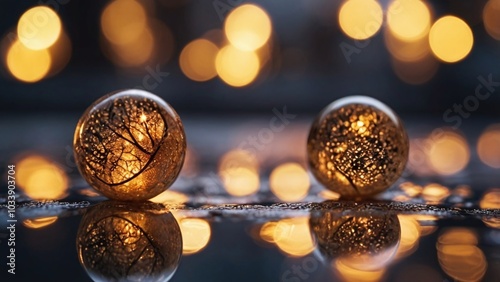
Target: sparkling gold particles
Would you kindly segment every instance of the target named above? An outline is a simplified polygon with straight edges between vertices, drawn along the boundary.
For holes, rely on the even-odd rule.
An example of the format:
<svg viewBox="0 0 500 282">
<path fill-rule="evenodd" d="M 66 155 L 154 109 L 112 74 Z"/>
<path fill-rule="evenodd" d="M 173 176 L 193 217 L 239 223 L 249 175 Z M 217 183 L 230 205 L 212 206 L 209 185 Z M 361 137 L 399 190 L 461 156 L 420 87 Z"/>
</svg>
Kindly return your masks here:
<svg viewBox="0 0 500 282">
<path fill-rule="evenodd" d="M 74 138 L 74 154 L 80 172 L 89 184 L 109 198 L 118 200 L 135 201 L 147 200 L 166 190 L 176 179 L 183 165 L 186 148 L 186 140 L 183 126 L 179 117 L 172 107 L 160 98 L 148 92 L 140 90 L 125 90 L 104 96 L 92 104 L 81 117 L 77 125 Z"/>
<path fill-rule="evenodd" d="M 369 97 L 361 96 L 350 96 L 333 102 L 322 111 L 313 124 L 309 134 L 307 147 L 310 166 L 315 177 L 327 188 L 340 194 L 345 198 L 361 198 L 370 196 L 385 190 L 399 178 L 406 164 L 408 157 L 409 145 L 406 132 L 398 116 L 387 106 L 379 101 Z"/>
<path fill-rule="evenodd" d="M 77 248 L 79 261 L 93 281 L 168 281 L 174 274 L 179 264 L 182 253 L 182 236 L 178 223 L 172 214 L 160 205 L 149 202 L 134 203 L 107 201 L 90 208 L 83 216 L 77 234 Z"/>
</svg>

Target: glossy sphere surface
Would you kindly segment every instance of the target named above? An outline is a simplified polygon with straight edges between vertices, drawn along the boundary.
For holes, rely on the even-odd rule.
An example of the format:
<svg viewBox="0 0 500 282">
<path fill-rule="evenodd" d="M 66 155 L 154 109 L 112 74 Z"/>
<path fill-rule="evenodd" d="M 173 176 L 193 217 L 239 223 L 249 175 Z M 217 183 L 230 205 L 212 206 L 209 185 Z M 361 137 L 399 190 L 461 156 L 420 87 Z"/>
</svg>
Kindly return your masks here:
<svg viewBox="0 0 500 282">
<path fill-rule="evenodd" d="M 370 196 L 385 190 L 399 178 L 405 167 L 408 157 L 409 146 L 406 132 L 399 118 L 389 107 L 379 101 L 369 97 L 361 96 L 351 96 L 334 101 L 322 111 L 313 124 L 309 134 L 307 147 L 309 163 L 315 177 L 327 188 L 340 194 L 345 198 L 361 198 Z"/>
<path fill-rule="evenodd" d="M 126 202 L 106 201 L 90 208 L 83 216 L 77 234 L 77 250 L 80 263 L 94 281 L 168 281 L 174 274 L 179 264 L 182 253 L 182 237 L 179 225 L 172 214 L 160 205 L 149 202 L 135 203 Z"/>
<path fill-rule="evenodd" d="M 74 139 L 74 156 L 80 172 L 89 184 L 109 198 L 119 200 L 136 201 L 147 200 L 166 190 L 176 179 L 183 165 L 186 148 L 186 141 L 182 123 L 176 112 L 165 102 L 160 98 L 148 92 L 140 90 L 126 90 L 107 95 L 98 100 L 87 109 L 80 119 L 76 128 Z"/>
<path fill-rule="evenodd" d="M 367 271 L 378 270 L 389 264 L 397 251 L 400 240 L 401 228 L 397 215 L 387 212 L 383 212 L 376 210 L 327 210 L 325 211 L 315 211 L 311 214 L 310 223 L 312 232 L 316 239 L 322 256 L 329 260 L 340 260 L 343 264 L 356 269 Z"/>
</svg>

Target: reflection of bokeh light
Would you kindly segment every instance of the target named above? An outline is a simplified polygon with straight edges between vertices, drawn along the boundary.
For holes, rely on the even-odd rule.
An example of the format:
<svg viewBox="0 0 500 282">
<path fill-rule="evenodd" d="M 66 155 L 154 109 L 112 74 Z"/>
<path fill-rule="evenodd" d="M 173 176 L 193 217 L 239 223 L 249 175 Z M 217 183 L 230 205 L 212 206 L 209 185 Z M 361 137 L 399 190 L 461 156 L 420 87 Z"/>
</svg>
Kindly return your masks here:
<svg viewBox="0 0 500 282">
<path fill-rule="evenodd" d="M 32 155 L 22 159 L 17 162 L 17 183 L 19 186 L 30 198 L 38 200 L 52 200 L 59 199 L 65 196 L 68 185 L 68 179 L 64 171 L 51 161 L 41 156 Z"/>
<path fill-rule="evenodd" d="M 417 185 L 411 182 L 403 182 L 405 183 L 401 183 L 400 186 L 401 190 L 405 192 L 405 194 L 411 197 L 414 197 L 420 195 L 420 192 L 421 194 L 423 188 L 419 185 Z"/>
<path fill-rule="evenodd" d="M 418 246 L 418 241 L 420 237 L 420 226 L 416 220 L 412 217 L 407 215 L 398 215 L 398 217 L 401 229 L 401 238 L 399 246 L 397 252 L 396 257 L 400 258 L 408 256 L 416 250 Z"/>
<path fill-rule="evenodd" d="M 438 243 L 436 245 L 439 263 L 444 272 L 453 278 L 458 281 L 480 281 L 486 272 L 487 266 L 486 258 L 481 250 L 476 246 L 478 243 L 477 235 L 469 229 L 463 228 L 454 228 L 446 230 L 438 239 Z"/>
<path fill-rule="evenodd" d="M 474 39 L 470 27 L 462 20 L 453 16 L 445 16 L 436 21 L 431 28 L 429 35 L 429 40 L 431 48 L 436 57 L 445 62 L 450 62 L 448 63 L 456 62 L 466 57 L 472 49 Z"/>
<path fill-rule="evenodd" d="M 26 82 L 35 82 L 44 78 L 50 69 L 51 63 L 51 58 L 48 49 L 37 50 L 33 50 L 26 47 L 17 39 L 11 46 L 8 51 L 6 60 L 9 71 L 16 79 Z"/>
<path fill-rule="evenodd" d="M 58 15 L 51 9 L 45 6 L 38 6 L 28 10 L 20 17 L 17 28 L 18 38 L 23 45 L 30 49 L 39 50 L 47 48 L 54 44 L 58 38 L 61 32 L 61 22 Z"/>
<path fill-rule="evenodd" d="M 56 216 L 52 216 L 54 217 L 48 217 L 32 219 L 27 219 L 22 222 L 23 225 L 29 228 L 34 229 L 39 229 L 45 227 L 54 223 L 59 218 Z"/>
<path fill-rule="evenodd" d="M 189 201 L 189 197 L 185 194 L 184 193 L 170 190 L 167 190 L 152 198 L 149 201 L 156 203 L 167 204 L 183 204 Z"/>
<path fill-rule="evenodd" d="M 205 39 L 197 39 L 185 46 L 180 55 L 179 61 L 181 69 L 186 76 L 195 81 L 206 81 L 216 76 L 217 74 L 215 67 L 215 58 L 218 51 L 218 47 L 210 41 Z"/>
<path fill-rule="evenodd" d="M 216 57 L 216 69 L 218 74 L 223 81 L 232 86 L 239 87 L 244 86 L 252 82 L 257 77 L 260 66 L 260 62 L 258 57 L 254 51 L 242 51 L 231 45 L 227 45 L 219 51 Z"/>
<path fill-rule="evenodd" d="M 274 235 L 277 224 L 276 222 L 270 221 L 271 222 L 267 222 L 262 225 L 259 232 L 260 238 L 265 241 L 270 243 L 274 243 Z"/>
<path fill-rule="evenodd" d="M 307 194 L 310 184 L 309 177 L 306 171 L 303 167 L 296 163 L 285 163 L 275 168 L 272 172 L 270 176 L 270 189 L 280 200 L 288 202 L 299 201 L 303 199 Z"/>
<path fill-rule="evenodd" d="M 210 239 L 211 235 L 211 229 L 209 224 L 206 220 L 197 218 L 184 218 L 179 220 L 179 225 L 181 230 L 183 243 L 183 254 L 186 255 L 198 253 L 200 251 L 207 245 Z"/>
<path fill-rule="evenodd" d="M 489 0 L 484 7 L 483 12 L 483 22 L 486 30 L 490 36 L 497 40 L 500 40 L 500 0 Z"/>
<path fill-rule="evenodd" d="M 322 197 L 323 199 L 330 200 L 338 200 L 340 198 L 340 194 L 337 193 L 329 190 L 323 190 L 318 193 L 318 196 Z"/>
<path fill-rule="evenodd" d="M 293 218 L 283 219 L 278 222 L 274 230 L 274 241 L 280 250 L 289 255 L 295 257 L 302 257 L 312 252 L 315 247 L 310 231 L 309 224 L 309 217 L 297 217 Z"/>
<path fill-rule="evenodd" d="M 422 195 L 422 196 L 428 203 L 435 204 L 439 203 L 443 200 L 450 195 L 450 193 L 449 188 L 446 187 L 436 183 L 432 183 L 427 185 L 423 188 Z"/>
<path fill-rule="evenodd" d="M 431 14 L 426 4 L 419 0 L 394 0 L 389 6 L 387 14 L 387 22 L 389 28 L 394 35 L 400 39 L 407 41 L 412 41 L 426 35 L 430 27 L 431 22 Z"/>
<path fill-rule="evenodd" d="M 339 23 L 343 32 L 351 38 L 360 40 L 369 38 L 375 34 L 380 28 L 382 24 L 383 12 L 379 3 L 373 0 L 350 0 L 343 3 L 339 11 Z"/>
<path fill-rule="evenodd" d="M 383 269 L 372 271 L 366 271 L 352 268 L 344 264 L 338 259 L 333 265 L 338 275 L 344 279 L 341 280 L 348 282 L 373 282 L 380 281 L 385 273 L 385 269 Z"/>
<path fill-rule="evenodd" d="M 146 11 L 140 3 L 134 0 L 115 0 L 106 7 L 102 13 L 101 18 L 101 25 L 102 31 L 107 40 L 118 45 L 126 44 L 138 39 L 141 35 L 146 27 L 147 21 Z"/>
<path fill-rule="evenodd" d="M 249 4 L 242 5 L 232 11 L 227 18 L 224 27 L 225 34 L 232 45 L 241 50 L 252 51 L 264 45 L 269 39 L 271 32 L 271 22 L 266 12 L 261 8 L 255 5 Z"/>
<path fill-rule="evenodd" d="M 478 142 L 477 147 L 477 152 L 481 161 L 490 166 L 494 168 L 500 168 L 500 124 L 496 124 L 487 128 L 481 135 Z"/>
<path fill-rule="evenodd" d="M 496 188 L 488 191 L 484 194 L 480 202 L 480 207 L 483 209 L 500 209 L 500 188 Z"/>
<path fill-rule="evenodd" d="M 451 175 L 463 170 L 468 163 L 469 162 L 470 154 L 467 142 L 461 135 L 450 131 L 445 131 L 442 135 L 434 137 L 431 141 L 429 151 L 426 153 L 431 166 L 436 173 L 444 175 Z"/>
<path fill-rule="evenodd" d="M 219 175 L 226 190 L 230 195 L 237 196 L 247 196 L 256 193 L 260 187 L 259 170 L 258 162 L 255 156 L 249 152 L 244 150 L 232 150 L 225 154 L 221 159 L 219 166 Z"/>
</svg>

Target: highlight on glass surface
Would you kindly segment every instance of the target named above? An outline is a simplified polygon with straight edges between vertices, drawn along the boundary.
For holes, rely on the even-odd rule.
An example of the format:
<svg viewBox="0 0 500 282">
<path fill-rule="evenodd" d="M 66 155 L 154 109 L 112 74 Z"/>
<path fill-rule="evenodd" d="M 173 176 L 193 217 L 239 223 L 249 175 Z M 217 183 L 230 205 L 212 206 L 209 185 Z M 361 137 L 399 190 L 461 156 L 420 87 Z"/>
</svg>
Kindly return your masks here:
<svg viewBox="0 0 500 282">
<path fill-rule="evenodd" d="M 93 103 L 81 117 L 75 129 L 73 148 L 78 169 L 86 181 L 94 188 L 109 198 L 118 200 L 135 201 L 147 200 L 161 193 L 170 187 L 180 173 L 184 160 L 186 148 L 186 140 L 182 123 L 174 109 L 158 96 L 142 90 L 129 89 L 108 94 Z"/>
<path fill-rule="evenodd" d="M 30 219 L 25 219 L 22 223 L 22 225 L 28 228 L 33 229 L 40 229 L 48 226 L 56 222 L 58 218 L 57 216 L 52 216 L 50 217 L 45 217 Z"/>
<path fill-rule="evenodd" d="M 20 190 L 33 200 L 58 200 L 64 198 L 67 194 L 69 183 L 69 179 L 65 171 L 60 166 L 50 159 L 44 156 L 36 154 L 29 154 L 22 156 L 20 156 L 16 162 L 17 174 L 17 184 Z"/>
<path fill-rule="evenodd" d="M 182 236 L 178 223 L 172 214 L 162 206 L 148 202 L 136 203 L 127 203 L 111 201 L 106 201 L 90 208 L 82 217 L 76 239 L 79 262 L 94 281 L 108 281 L 112 280 L 127 281 L 167 281 L 171 279 L 178 267 L 182 253 Z"/>
</svg>

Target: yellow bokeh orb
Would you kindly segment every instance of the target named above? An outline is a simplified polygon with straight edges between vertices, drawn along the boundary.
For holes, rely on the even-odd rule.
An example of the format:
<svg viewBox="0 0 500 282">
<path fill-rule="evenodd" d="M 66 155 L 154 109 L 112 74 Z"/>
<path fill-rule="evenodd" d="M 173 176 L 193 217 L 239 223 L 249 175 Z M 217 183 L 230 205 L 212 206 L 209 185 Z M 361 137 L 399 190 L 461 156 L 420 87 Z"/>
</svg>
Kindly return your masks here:
<svg viewBox="0 0 500 282">
<path fill-rule="evenodd" d="M 296 163 L 285 163 L 275 168 L 272 172 L 270 176 L 270 189 L 280 200 L 288 202 L 293 202 L 302 200 L 306 196 L 309 189 L 310 183 L 309 177 L 305 169 L 300 165 Z"/>
<path fill-rule="evenodd" d="M 258 75 L 260 67 L 260 62 L 258 56 L 253 51 L 243 51 L 231 45 L 227 45 L 219 51 L 216 57 L 216 69 L 219 76 L 225 83 L 235 87 L 241 87 L 250 84 Z"/>
<path fill-rule="evenodd" d="M 59 16 L 51 9 L 45 6 L 37 6 L 26 11 L 19 19 L 17 27 L 18 38 L 23 45 L 30 49 L 39 50 L 47 48 L 53 45 L 58 38 L 61 32 L 61 22 Z"/>
<path fill-rule="evenodd" d="M 146 12 L 142 4 L 134 0 L 116 0 L 107 5 L 101 16 L 101 28 L 106 39 L 115 44 L 126 44 L 131 42 L 140 37 L 147 25 L 147 17 Z"/>
<path fill-rule="evenodd" d="M 266 12 L 261 8 L 252 4 L 245 4 L 233 10 L 228 16 L 225 23 L 224 28 L 225 33 L 230 43 L 239 49 L 249 51 L 253 51 L 263 46 L 270 38 L 272 28 L 270 19 Z"/>
<path fill-rule="evenodd" d="M 341 28 L 344 33 L 351 38 L 359 40 L 368 39 L 378 32 L 382 24 L 383 16 L 382 6 L 377 2 L 373 0 L 350 0 L 343 3 L 339 11 L 338 20 Z"/>
<path fill-rule="evenodd" d="M 36 82 L 44 78 L 49 72 L 51 65 L 51 57 L 48 49 L 36 50 L 29 49 L 18 40 L 16 40 L 8 49 L 6 61 L 7 67 L 10 73 L 18 80 L 31 83 Z"/>
<path fill-rule="evenodd" d="M 500 40 L 500 0 L 489 0 L 485 5 L 483 11 L 483 22 L 486 30 L 490 36 L 497 40 Z"/>
<path fill-rule="evenodd" d="M 450 63 L 460 61 L 466 57 L 472 49 L 474 40 L 473 38 L 473 34 L 469 26 L 462 19 L 452 16 L 444 16 L 434 23 L 434 24 L 431 28 L 429 35 L 429 41 L 431 49 L 435 56 L 442 61 Z"/>
<path fill-rule="evenodd" d="M 215 58 L 219 49 L 214 43 L 206 39 L 197 39 L 185 46 L 180 55 L 179 62 L 182 72 L 193 81 L 206 81 L 211 79 L 217 75 L 215 67 Z"/>
<path fill-rule="evenodd" d="M 399 39 L 406 41 L 418 40 L 428 33 L 431 23 L 431 15 L 428 7 L 424 2 L 417 0 L 394 0 L 389 6 L 387 14 L 387 21 L 390 31 Z"/>
</svg>

